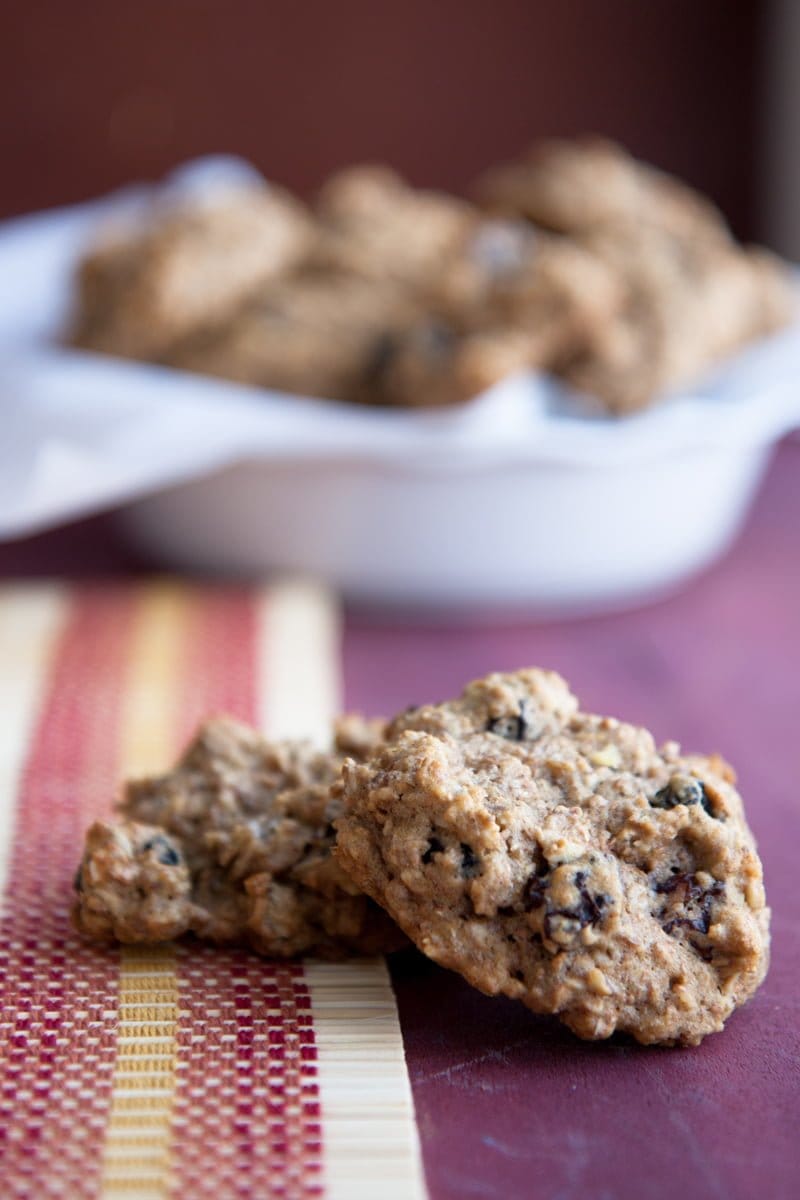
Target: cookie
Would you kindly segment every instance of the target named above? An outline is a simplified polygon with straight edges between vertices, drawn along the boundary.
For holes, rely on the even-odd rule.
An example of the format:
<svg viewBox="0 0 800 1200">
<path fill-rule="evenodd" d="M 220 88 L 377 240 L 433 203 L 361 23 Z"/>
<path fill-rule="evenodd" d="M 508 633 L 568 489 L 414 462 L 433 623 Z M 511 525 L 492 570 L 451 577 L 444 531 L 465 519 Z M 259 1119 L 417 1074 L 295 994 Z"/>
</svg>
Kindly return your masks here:
<svg viewBox="0 0 800 1200">
<path fill-rule="evenodd" d="M 412 308 L 409 301 L 398 289 L 351 275 L 307 272 L 278 282 L 219 329 L 176 346 L 165 360 L 169 365 L 246 384 L 326 399 L 359 399 L 363 383 L 386 331 L 400 325 Z"/>
<path fill-rule="evenodd" d="M 561 364 L 566 381 L 597 400 L 608 412 L 625 413 L 646 407 L 663 392 L 693 383 L 709 368 L 748 342 L 778 330 L 792 319 L 797 303 L 787 270 L 767 252 L 739 247 L 730 241 L 689 241 L 660 229 L 643 226 L 631 228 L 609 228 L 586 236 L 585 244 L 615 275 L 622 290 L 622 304 L 613 319 L 589 329 L 577 354 Z"/>
<path fill-rule="evenodd" d="M 401 406 L 441 406 L 468 400 L 512 373 L 527 370 L 551 370 L 585 350 L 588 333 L 606 322 L 618 304 L 621 292 L 614 274 L 595 254 L 565 239 L 539 234 L 521 222 L 483 221 L 473 226 L 421 294 L 423 315 L 388 332 L 378 344 L 364 387 L 372 402 Z"/>
<path fill-rule="evenodd" d="M 530 369 L 557 373 L 579 394 L 582 408 L 621 415 L 647 406 L 671 390 L 689 385 L 730 352 L 787 324 L 796 310 L 788 273 L 766 254 L 737 247 L 717 209 L 689 187 L 634 158 L 612 142 L 590 139 L 541 142 L 516 162 L 492 169 L 475 188 L 481 208 L 455 196 L 413 188 L 388 167 L 361 165 L 337 173 L 323 186 L 313 212 L 282 189 L 250 182 L 176 200 L 168 190 L 129 220 L 103 230 L 78 270 L 71 342 L 77 346 L 294 394 L 399 407 L 434 407 L 462 403 L 511 374 Z"/>
<path fill-rule="evenodd" d="M 476 198 L 483 207 L 499 215 L 524 217 L 542 228 L 564 234 L 577 235 L 610 225 L 653 225 L 691 239 L 728 240 L 729 234 L 723 216 L 709 200 L 673 177 L 636 160 L 614 141 L 592 137 L 573 140 L 548 139 L 537 143 L 517 161 L 490 169 L 475 185 Z"/>
<path fill-rule="evenodd" d="M 568 345 L 581 337 L 583 331 L 607 320 L 621 302 L 621 291 L 616 275 L 604 259 L 576 241 L 543 233 L 520 221 L 484 220 L 473 228 L 435 280 L 427 296 L 433 310 L 447 315 L 465 329 L 512 328 L 539 335 L 541 342 Z"/>
<path fill-rule="evenodd" d="M 444 318 L 430 314 L 386 332 L 376 343 L 361 386 L 355 397 L 365 403 L 412 408 L 444 407 L 467 401 L 507 376 L 534 365 L 535 351 L 531 338 L 521 331 L 500 328 L 464 333 Z"/>
<path fill-rule="evenodd" d="M 247 943 L 260 953 L 282 958 L 312 952 L 328 957 L 352 953 L 382 953 L 398 947 L 404 940 L 387 916 L 353 885 L 331 855 L 340 800 L 331 796 L 331 784 L 338 774 L 342 753 L 367 754 L 381 737 L 381 727 L 348 719 L 335 754 L 324 754 L 303 743 L 265 741 L 254 730 L 229 719 L 217 719 L 203 726 L 174 769 L 165 775 L 128 784 L 121 802 L 121 823 L 95 823 L 87 835 L 84 856 L 76 878 L 75 925 L 91 939 L 155 943 L 189 932 L 218 943 Z"/>
<path fill-rule="evenodd" d="M 761 867 L 730 768 L 718 757 L 683 756 L 674 742 L 657 749 L 649 732 L 613 719 L 582 713 L 564 680 L 551 672 L 531 670 L 479 679 L 452 703 L 410 710 L 395 721 L 370 761 L 345 763 L 341 787 L 345 810 L 338 822 L 337 860 L 358 885 L 382 905 L 426 955 L 461 974 L 483 992 L 517 998 L 536 1012 L 555 1014 L 580 1037 L 598 1040 L 621 1030 L 643 1043 L 694 1044 L 715 1030 L 759 987 L 768 966 L 769 936 Z"/>
<path fill-rule="evenodd" d="M 177 341 L 193 332 L 220 323 L 254 291 L 298 262 L 305 255 L 312 238 L 312 223 L 303 205 L 281 189 L 250 184 L 176 201 L 155 201 L 132 223 L 107 227 L 88 251 L 77 272 L 75 311 L 69 341 L 78 347 L 126 357 L 157 360 Z"/>
<path fill-rule="evenodd" d="M 320 224 L 318 240 L 311 258 L 320 267 L 355 273 L 371 279 L 390 280 L 408 287 L 422 286 L 433 277 L 477 218 L 475 210 L 467 202 L 446 194 L 415 189 L 406 184 L 398 174 L 387 167 L 363 166 L 346 169 L 333 176 L 322 189 L 316 210 Z"/>
<path fill-rule="evenodd" d="M 100 941 L 159 942 L 184 934 L 191 926 L 192 880 L 180 843 L 158 826 L 140 824 L 95 822 L 87 832 L 82 861 L 74 880 L 78 899 L 73 910 L 75 924 L 84 935 Z"/>
</svg>

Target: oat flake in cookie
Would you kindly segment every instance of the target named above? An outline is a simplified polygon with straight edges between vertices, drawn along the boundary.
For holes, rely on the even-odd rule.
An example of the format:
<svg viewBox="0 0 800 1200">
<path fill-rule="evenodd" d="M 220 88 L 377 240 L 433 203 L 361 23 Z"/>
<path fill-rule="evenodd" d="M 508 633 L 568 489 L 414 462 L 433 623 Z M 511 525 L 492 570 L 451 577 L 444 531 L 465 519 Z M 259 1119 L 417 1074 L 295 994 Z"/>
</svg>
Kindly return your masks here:
<svg viewBox="0 0 800 1200">
<path fill-rule="evenodd" d="M 331 855 L 340 800 L 330 794 L 344 754 L 360 756 L 376 746 L 382 726 L 348 718 L 338 724 L 336 753 L 322 753 L 301 742 L 267 742 L 257 732 L 230 719 L 215 719 L 202 727 L 172 772 L 127 785 L 122 802 L 122 822 L 96 822 L 88 832 L 83 859 L 75 880 L 77 898 L 72 915 L 78 930 L 95 939 L 153 943 L 189 932 L 218 943 L 246 942 L 259 952 L 280 958 L 311 952 L 327 957 L 388 952 L 405 942 L 396 925 L 351 882 Z"/>
<path fill-rule="evenodd" d="M 473 682 L 455 702 L 408 711 L 390 725 L 387 740 L 370 761 L 345 764 L 342 786 L 347 813 L 339 821 L 337 858 L 356 883 L 383 906 L 426 955 L 461 974 L 481 991 L 519 999 L 538 1013 L 555 1013 L 580 1037 L 597 1040 L 623 1030 L 643 1043 L 694 1044 L 721 1027 L 733 1010 L 753 994 L 767 970 L 769 939 L 761 866 L 730 768 L 718 757 L 683 756 L 674 742 L 657 749 L 647 730 L 580 711 L 564 680 L 552 672 L 528 670 Z"/>
</svg>

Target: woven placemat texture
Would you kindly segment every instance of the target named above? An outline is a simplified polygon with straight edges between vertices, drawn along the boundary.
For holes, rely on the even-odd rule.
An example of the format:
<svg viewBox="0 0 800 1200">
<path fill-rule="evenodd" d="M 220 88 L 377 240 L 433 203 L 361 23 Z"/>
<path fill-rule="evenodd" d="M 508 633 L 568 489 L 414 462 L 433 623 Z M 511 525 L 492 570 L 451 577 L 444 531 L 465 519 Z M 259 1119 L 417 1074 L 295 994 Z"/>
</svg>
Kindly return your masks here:
<svg viewBox="0 0 800 1200">
<path fill-rule="evenodd" d="M 2 1195 L 15 1198 L 308 1197 L 415 1197 L 424 1195 L 412 1103 L 395 1003 L 384 961 L 329 964 L 268 962 L 246 952 L 191 944 L 103 949 L 83 942 L 69 926 L 70 891 L 86 826 L 109 814 L 121 777 L 165 769 L 202 717 L 223 711 L 260 725 L 271 735 L 324 737 L 338 702 L 339 643 L 335 605 L 323 591 L 296 582 L 262 589 L 199 586 L 161 580 L 131 585 L 5 587 L 0 593 L 0 868 L 4 898 L 0 960 L 0 1174 Z"/>
</svg>

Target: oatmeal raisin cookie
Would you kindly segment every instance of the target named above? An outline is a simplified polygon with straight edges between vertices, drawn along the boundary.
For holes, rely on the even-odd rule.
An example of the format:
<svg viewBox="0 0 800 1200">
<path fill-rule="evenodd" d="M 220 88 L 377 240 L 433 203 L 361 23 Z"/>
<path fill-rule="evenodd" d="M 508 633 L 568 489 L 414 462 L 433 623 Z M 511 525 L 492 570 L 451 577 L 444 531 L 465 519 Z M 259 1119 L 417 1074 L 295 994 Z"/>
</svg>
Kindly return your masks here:
<svg viewBox="0 0 800 1200">
<path fill-rule="evenodd" d="M 761 867 L 730 768 L 717 756 L 683 755 L 674 742 L 657 749 L 648 731 L 619 721 L 582 712 L 565 682 L 553 672 L 529 670 L 477 680 L 454 702 L 407 711 L 388 728 L 386 741 L 367 762 L 344 764 L 336 857 L 355 883 L 380 903 L 427 956 L 457 971 L 480 990 L 521 1000 L 536 1012 L 557 1014 L 580 1038 L 598 1039 L 622 1030 L 643 1043 L 694 1044 L 723 1025 L 735 1008 L 750 998 L 767 972 L 770 914 L 765 902 Z"/>
<path fill-rule="evenodd" d="M 245 942 L 262 954 L 284 957 L 310 952 L 330 957 L 350 953 L 380 953 L 396 948 L 404 941 L 391 920 L 354 885 L 331 855 L 340 800 L 331 796 L 331 784 L 338 773 L 342 755 L 321 753 L 302 742 L 268 742 L 253 730 L 230 719 L 217 719 L 204 724 L 172 772 L 128 784 L 122 799 L 120 824 L 98 822 L 90 829 L 76 882 L 75 925 L 95 939 L 153 943 L 189 932 L 218 943 Z M 360 756 L 369 752 L 381 737 L 381 726 L 349 718 L 342 732 L 341 749 Z"/>
</svg>

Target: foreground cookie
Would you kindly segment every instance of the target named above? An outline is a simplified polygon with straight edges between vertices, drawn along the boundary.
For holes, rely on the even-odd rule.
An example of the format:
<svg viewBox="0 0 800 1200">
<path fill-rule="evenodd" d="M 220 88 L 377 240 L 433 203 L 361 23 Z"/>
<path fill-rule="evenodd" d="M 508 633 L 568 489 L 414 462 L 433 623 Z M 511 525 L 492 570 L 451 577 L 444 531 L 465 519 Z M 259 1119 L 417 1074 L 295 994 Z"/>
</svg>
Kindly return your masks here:
<svg viewBox="0 0 800 1200">
<path fill-rule="evenodd" d="M 578 1036 L 596 1040 L 624 1030 L 642 1043 L 696 1044 L 753 994 L 767 972 L 769 937 L 761 868 L 730 769 L 718 757 L 682 756 L 673 742 L 657 750 L 648 732 L 612 719 L 582 713 L 564 681 L 553 673 L 531 670 L 476 681 L 453 703 L 412 710 L 394 722 L 383 745 L 368 763 L 345 763 L 342 788 L 347 814 L 340 818 L 336 856 L 355 882 L 382 905 L 427 956 L 459 972 L 481 991 L 518 998 L 536 1012 L 557 1014 Z"/>
<path fill-rule="evenodd" d="M 325 956 L 390 951 L 404 940 L 387 916 L 354 886 L 331 856 L 340 801 L 331 799 L 330 784 L 338 772 L 341 756 L 319 753 L 303 743 L 268 743 L 249 727 L 221 718 L 204 725 L 173 771 L 163 776 L 129 784 L 122 803 L 123 823 L 96 823 L 88 832 L 84 856 L 76 880 L 75 922 L 79 930 L 95 939 L 153 943 L 189 932 L 216 942 L 247 942 L 261 953 L 284 957 L 312 951 Z M 341 725 L 339 751 L 360 755 L 372 748 L 378 735 L 371 727 L 352 719 Z"/>
</svg>

